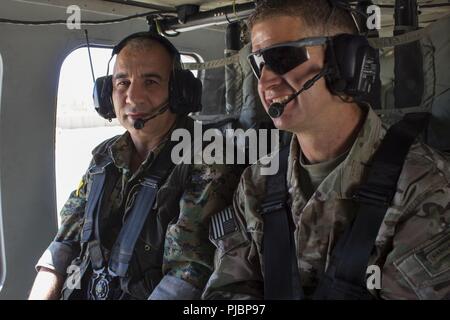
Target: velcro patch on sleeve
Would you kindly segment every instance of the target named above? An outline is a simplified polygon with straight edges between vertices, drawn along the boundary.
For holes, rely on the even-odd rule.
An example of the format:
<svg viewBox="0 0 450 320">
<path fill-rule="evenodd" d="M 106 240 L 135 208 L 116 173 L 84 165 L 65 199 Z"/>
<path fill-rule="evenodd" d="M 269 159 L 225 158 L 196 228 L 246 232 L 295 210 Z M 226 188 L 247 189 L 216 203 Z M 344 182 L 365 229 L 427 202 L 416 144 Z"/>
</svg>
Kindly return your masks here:
<svg viewBox="0 0 450 320">
<path fill-rule="evenodd" d="M 395 261 L 394 264 L 410 285 L 411 285 L 418 296 L 423 299 L 438 298 L 436 295 L 441 285 L 450 281 L 450 233 L 447 231 L 437 235 L 417 248 L 409 252 Z"/>
<path fill-rule="evenodd" d="M 210 227 L 210 234 L 212 239 L 215 240 L 219 239 L 238 230 L 237 223 L 236 225 L 234 210 L 232 206 L 230 206 L 220 212 L 216 214 L 211 218 Z"/>
</svg>

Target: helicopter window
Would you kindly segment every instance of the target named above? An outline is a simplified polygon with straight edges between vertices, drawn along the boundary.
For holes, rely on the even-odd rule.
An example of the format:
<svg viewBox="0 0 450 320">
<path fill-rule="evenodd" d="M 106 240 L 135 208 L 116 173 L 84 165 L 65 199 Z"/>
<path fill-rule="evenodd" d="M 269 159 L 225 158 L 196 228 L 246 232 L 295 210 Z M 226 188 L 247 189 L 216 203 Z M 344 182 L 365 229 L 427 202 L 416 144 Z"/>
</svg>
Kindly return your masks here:
<svg viewBox="0 0 450 320">
<path fill-rule="evenodd" d="M 90 66 L 87 47 L 82 47 L 71 52 L 63 62 L 60 72 L 57 103 L 56 139 L 55 144 L 56 180 L 57 212 L 59 212 L 70 194 L 76 188 L 90 161 L 92 149 L 105 139 L 124 132 L 116 119 L 111 122 L 100 117 L 95 111 L 92 97 L 93 81 Z M 106 75 L 107 62 L 111 56 L 112 49 L 106 48 L 91 47 L 91 54 L 95 77 Z M 112 66 L 115 61 L 110 61 Z"/>
<path fill-rule="evenodd" d="M 3 227 L 2 209 L 1 202 L 0 203 L 0 292 L 2 289 L 6 272 L 6 262 L 4 246 Z M 1 98 L 2 94 L 1 89 L 2 89 L 3 69 L 3 64 L 1 54 L 0 56 L 0 110 L 1 108 Z M 0 200 L 1 198 L 1 188 L 0 190 Z"/>
</svg>

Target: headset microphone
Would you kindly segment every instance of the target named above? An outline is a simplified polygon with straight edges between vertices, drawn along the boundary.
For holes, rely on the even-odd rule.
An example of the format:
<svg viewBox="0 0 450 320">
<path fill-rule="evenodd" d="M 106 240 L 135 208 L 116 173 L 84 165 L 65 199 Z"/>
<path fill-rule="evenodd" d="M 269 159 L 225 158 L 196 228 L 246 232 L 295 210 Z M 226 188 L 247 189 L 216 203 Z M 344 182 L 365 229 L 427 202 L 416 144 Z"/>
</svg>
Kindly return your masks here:
<svg viewBox="0 0 450 320">
<path fill-rule="evenodd" d="M 164 113 L 169 107 L 169 102 L 167 101 L 163 103 L 163 104 L 154 114 L 149 117 L 145 118 L 140 118 L 136 119 L 133 125 L 136 130 L 139 130 L 143 128 L 146 122 Z"/>
<path fill-rule="evenodd" d="M 329 69 L 325 66 L 321 71 L 312 78 L 306 82 L 302 88 L 298 91 L 290 96 L 286 101 L 282 102 L 277 102 L 273 103 L 269 106 L 268 113 L 271 118 L 277 118 L 281 116 L 282 115 L 287 104 L 297 97 L 298 95 L 304 91 L 308 90 L 312 85 L 322 77 L 327 74 Z"/>
<path fill-rule="evenodd" d="M 133 125 L 136 130 L 139 130 L 143 128 L 145 124 L 146 121 L 148 121 L 141 118 L 140 118 L 138 119 L 134 122 L 134 125 Z"/>
</svg>

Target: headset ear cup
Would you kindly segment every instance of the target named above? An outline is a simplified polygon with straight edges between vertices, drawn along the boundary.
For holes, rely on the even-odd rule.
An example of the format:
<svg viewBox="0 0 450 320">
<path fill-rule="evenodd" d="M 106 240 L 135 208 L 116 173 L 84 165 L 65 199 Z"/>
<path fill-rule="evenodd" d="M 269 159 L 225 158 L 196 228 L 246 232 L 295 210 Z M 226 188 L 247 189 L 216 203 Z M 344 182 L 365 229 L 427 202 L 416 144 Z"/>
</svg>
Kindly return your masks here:
<svg viewBox="0 0 450 320">
<path fill-rule="evenodd" d="M 343 94 L 346 92 L 347 86 L 347 81 L 332 74 L 325 76 L 326 84 L 329 90 L 334 94 L 338 95 Z"/>
<path fill-rule="evenodd" d="M 358 98 L 369 93 L 375 81 L 380 69 L 376 67 L 379 65 L 377 56 L 365 37 L 363 36 L 348 34 L 340 34 L 332 38 L 328 44 L 326 54 L 326 63 L 330 65 L 331 72 L 328 78 L 327 84 L 331 92 L 335 94 L 344 94 L 351 97 Z"/>
<path fill-rule="evenodd" d="M 98 114 L 104 118 L 110 120 L 116 117 L 112 100 L 112 75 L 108 76 L 101 77 L 96 79 L 94 86 L 93 97 L 95 108 Z"/>
<path fill-rule="evenodd" d="M 176 114 L 188 114 L 188 113 L 200 111 L 202 107 L 201 103 L 202 91 L 202 82 L 194 76 L 191 71 L 187 70 L 176 69 L 171 77 L 169 85 L 169 98 L 171 111 Z"/>
<path fill-rule="evenodd" d="M 347 86 L 347 81 L 344 79 L 336 79 L 336 80 L 333 85 L 335 91 L 339 93 L 345 93 Z"/>
<path fill-rule="evenodd" d="M 336 94 L 342 94 L 346 90 L 347 82 L 342 78 L 341 74 L 340 65 L 338 61 L 337 62 L 335 43 L 333 38 L 328 41 L 326 50 L 325 55 L 325 62 L 328 68 L 328 74 L 325 75 L 326 84 L 331 93 Z"/>
</svg>

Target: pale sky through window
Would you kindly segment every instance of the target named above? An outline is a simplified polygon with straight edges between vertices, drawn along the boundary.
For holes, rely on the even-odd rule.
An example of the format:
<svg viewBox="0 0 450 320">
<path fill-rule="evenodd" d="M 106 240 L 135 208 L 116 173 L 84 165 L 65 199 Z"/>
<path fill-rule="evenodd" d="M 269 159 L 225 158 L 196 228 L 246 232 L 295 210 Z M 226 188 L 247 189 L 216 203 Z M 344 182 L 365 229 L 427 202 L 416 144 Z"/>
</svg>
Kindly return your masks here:
<svg viewBox="0 0 450 320">
<path fill-rule="evenodd" d="M 89 61 L 87 48 L 80 48 L 68 55 L 61 68 L 58 93 L 58 113 L 70 112 L 74 106 L 79 107 L 88 112 L 92 112 L 96 115 L 94 108 L 92 98 L 93 83 Z M 112 49 L 106 48 L 91 48 L 91 52 L 95 77 L 106 76 L 106 71 L 107 63 L 110 57 Z M 110 65 L 110 74 L 114 64 L 115 56 Z"/>
</svg>

